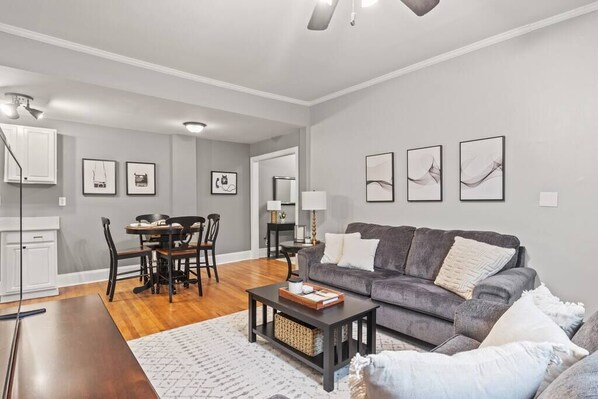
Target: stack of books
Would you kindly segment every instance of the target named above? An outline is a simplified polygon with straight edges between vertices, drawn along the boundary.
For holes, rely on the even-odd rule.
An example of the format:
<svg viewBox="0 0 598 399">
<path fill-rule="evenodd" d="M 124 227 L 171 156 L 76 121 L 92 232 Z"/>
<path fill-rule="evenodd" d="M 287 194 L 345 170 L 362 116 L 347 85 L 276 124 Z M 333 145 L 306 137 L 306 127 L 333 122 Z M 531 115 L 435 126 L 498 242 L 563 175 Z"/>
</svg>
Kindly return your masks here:
<svg viewBox="0 0 598 399">
<path fill-rule="evenodd" d="M 302 297 L 313 302 L 320 302 L 324 305 L 334 302 L 339 298 L 339 293 L 329 291 L 325 290 L 319 290 L 308 294 L 298 294 Z"/>
</svg>

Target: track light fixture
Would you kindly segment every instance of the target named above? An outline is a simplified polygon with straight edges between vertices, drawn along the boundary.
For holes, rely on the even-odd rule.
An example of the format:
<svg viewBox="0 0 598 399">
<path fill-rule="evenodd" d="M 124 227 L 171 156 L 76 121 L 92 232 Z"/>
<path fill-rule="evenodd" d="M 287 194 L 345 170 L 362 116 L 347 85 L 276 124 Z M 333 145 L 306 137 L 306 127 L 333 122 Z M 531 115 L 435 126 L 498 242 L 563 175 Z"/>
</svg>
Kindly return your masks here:
<svg viewBox="0 0 598 399">
<path fill-rule="evenodd" d="M 4 115 L 11 119 L 19 119 L 20 116 L 18 112 L 18 107 L 22 106 L 36 119 L 42 119 L 44 115 L 43 111 L 38 110 L 30 107 L 30 102 L 33 102 L 33 97 L 26 95 L 18 93 L 5 93 L 5 96 L 10 98 L 10 102 L 5 104 L 0 105 L 0 109 Z"/>
</svg>

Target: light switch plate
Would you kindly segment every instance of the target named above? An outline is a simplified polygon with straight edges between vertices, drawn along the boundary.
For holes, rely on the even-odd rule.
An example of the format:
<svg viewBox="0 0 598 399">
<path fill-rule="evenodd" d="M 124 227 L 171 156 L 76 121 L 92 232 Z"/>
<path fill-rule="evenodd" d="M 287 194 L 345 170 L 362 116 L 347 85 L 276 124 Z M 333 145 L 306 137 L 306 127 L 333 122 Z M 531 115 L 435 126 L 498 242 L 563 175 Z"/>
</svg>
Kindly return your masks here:
<svg viewBox="0 0 598 399">
<path fill-rule="evenodd" d="M 66 206 L 66 197 L 59 197 L 58 201 L 58 205 L 62 207 Z"/>
<path fill-rule="evenodd" d="M 544 207 L 558 207 L 558 192 L 541 192 L 540 195 L 539 206 Z"/>
</svg>

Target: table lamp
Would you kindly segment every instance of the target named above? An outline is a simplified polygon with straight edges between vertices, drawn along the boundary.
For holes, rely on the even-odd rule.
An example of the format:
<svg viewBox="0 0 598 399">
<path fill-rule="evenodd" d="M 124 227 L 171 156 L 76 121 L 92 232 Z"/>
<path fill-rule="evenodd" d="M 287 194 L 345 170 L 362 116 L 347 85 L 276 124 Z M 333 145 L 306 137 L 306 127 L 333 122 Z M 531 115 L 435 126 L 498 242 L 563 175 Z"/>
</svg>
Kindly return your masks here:
<svg viewBox="0 0 598 399">
<path fill-rule="evenodd" d="M 278 220 L 278 211 L 281 211 L 282 207 L 282 202 L 280 201 L 267 201 L 267 210 L 272 212 L 271 213 L 271 223 L 277 224 Z"/>
<path fill-rule="evenodd" d="M 313 245 L 317 244 L 318 242 L 316 238 L 316 211 L 321 210 L 326 210 L 327 203 L 326 196 L 326 192 L 322 191 L 310 191 L 306 192 L 302 192 L 302 209 L 305 210 L 312 211 L 312 239 L 311 241 Z"/>
</svg>

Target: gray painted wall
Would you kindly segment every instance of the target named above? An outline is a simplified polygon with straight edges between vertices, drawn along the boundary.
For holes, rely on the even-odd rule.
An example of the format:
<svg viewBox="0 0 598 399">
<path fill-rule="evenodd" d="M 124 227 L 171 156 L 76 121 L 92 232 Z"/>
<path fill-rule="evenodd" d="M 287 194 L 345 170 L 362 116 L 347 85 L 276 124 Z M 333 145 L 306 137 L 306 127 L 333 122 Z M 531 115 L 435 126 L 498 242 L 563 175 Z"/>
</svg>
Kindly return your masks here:
<svg viewBox="0 0 598 399">
<path fill-rule="evenodd" d="M 271 219 L 270 213 L 267 209 L 267 201 L 273 200 L 273 176 L 297 177 L 295 155 L 288 155 L 282 157 L 261 161 L 259 164 L 259 181 L 260 227 L 259 231 L 260 237 L 260 248 L 267 248 L 266 241 L 261 239 L 267 235 L 267 224 Z M 283 205 L 282 208 L 287 214 L 286 223 L 295 223 L 295 205 Z M 289 232 L 280 232 L 280 240 L 293 240 L 293 231 Z M 273 235 L 272 240 L 275 240 Z"/>
<path fill-rule="evenodd" d="M 250 147 L 250 157 L 257 156 L 289 148 L 295 147 L 299 147 L 299 180 L 298 203 L 300 207 L 301 192 L 307 190 L 310 184 L 310 172 L 309 174 L 310 163 L 309 136 L 310 138 L 309 128 L 302 128 L 287 134 L 251 144 Z M 308 212 L 304 211 L 299 208 L 299 223 L 304 225 L 308 224 L 309 220 Z"/>
<path fill-rule="evenodd" d="M 126 234 L 123 227 L 134 220 L 135 216 L 146 213 L 166 213 L 170 215 L 221 213 L 222 221 L 217 253 L 227 253 L 249 250 L 249 145 L 197 139 L 191 136 L 171 136 L 51 120 L 36 121 L 25 117 L 15 122 L 25 125 L 58 129 L 58 184 L 27 186 L 24 190 L 24 216 L 60 216 L 61 228 L 58 235 L 58 274 L 108 268 L 108 253 L 100 225 L 100 215 L 111 218 L 113 236 L 117 247 L 128 247 L 137 244 L 137 238 Z M 118 184 L 116 196 L 83 196 L 81 186 L 81 158 L 94 158 L 118 160 Z M 125 161 L 138 161 L 153 162 L 157 164 L 157 196 L 127 196 L 125 186 Z M 239 194 L 235 196 L 210 196 L 210 170 L 236 170 L 239 174 Z M 18 216 L 18 186 L 0 181 L 0 216 Z M 67 196 L 67 207 L 58 207 L 58 196 Z M 0 164 L 4 165 L 4 151 L 0 151 Z M 0 123 L 15 123 L 0 116 Z"/>
<path fill-rule="evenodd" d="M 58 274 L 96 269 L 107 268 L 109 260 L 107 247 L 101 230 L 100 217 L 105 215 L 111 219 L 113 237 L 117 246 L 128 247 L 137 243 L 137 238 L 124 233 L 124 226 L 134 220 L 135 216 L 145 213 L 170 213 L 172 209 L 170 194 L 170 136 L 123 130 L 74 123 L 46 120 L 39 122 L 23 117 L 16 122 L 25 125 L 58 129 L 58 184 L 28 186 L 24 187 L 24 216 L 60 216 L 61 229 L 58 233 Z M 118 161 L 117 171 L 118 183 L 116 196 L 82 196 L 82 158 L 93 158 L 114 160 Z M 125 161 L 136 161 L 155 162 L 157 166 L 157 196 L 126 196 L 125 179 Z M 2 198 L 0 216 L 18 216 L 18 186 L 0 181 L 0 194 Z M 66 196 L 67 207 L 58 207 L 58 196 Z M 6 119 L 1 119 L 2 123 L 15 123 Z M 0 157 L 4 158 L 4 151 L 0 151 Z"/>
<path fill-rule="evenodd" d="M 218 141 L 197 139 L 197 206 L 198 214 L 206 216 L 210 213 L 219 213 L 221 217 L 220 231 L 217 243 L 217 253 L 229 253 L 250 250 L 250 198 L 249 145 Z M 218 171 L 237 172 L 238 195 L 211 195 L 211 170 Z"/>
<path fill-rule="evenodd" d="M 311 187 L 328 191 L 329 198 L 328 211 L 319 213 L 320 233 L 342 231 L 350 221 L 366 221 L 384 224 L 491 230 L 517 235 L 528 249 L 531 266 L 537 269 L 542 280 L 558 295 L 568 300 L 585 302 L 590 312 L 598 310 L 596 291 L 598 272 L 596 233 L 598 186 L 598 169 L 596 165 L 598 150 L 598 13 L 593 13 L 475 52 L 317 106 L 312 109 L 311 146 Z M 506 134 L 506 201 L 494 203 L 460 203 L 459 198 L 459 141 Z M 406 149 L 438 144 L 444 145 L 444 203 L 406 203 Z M 395 151 L 395 202 L 388 204 L 369 204 L 365 202 L 364 156 L 387 151 Z M 558 208 L 542 208 L 537 205 L 540 191 L 559 191 L 560 203 Z"/>
</svg>

